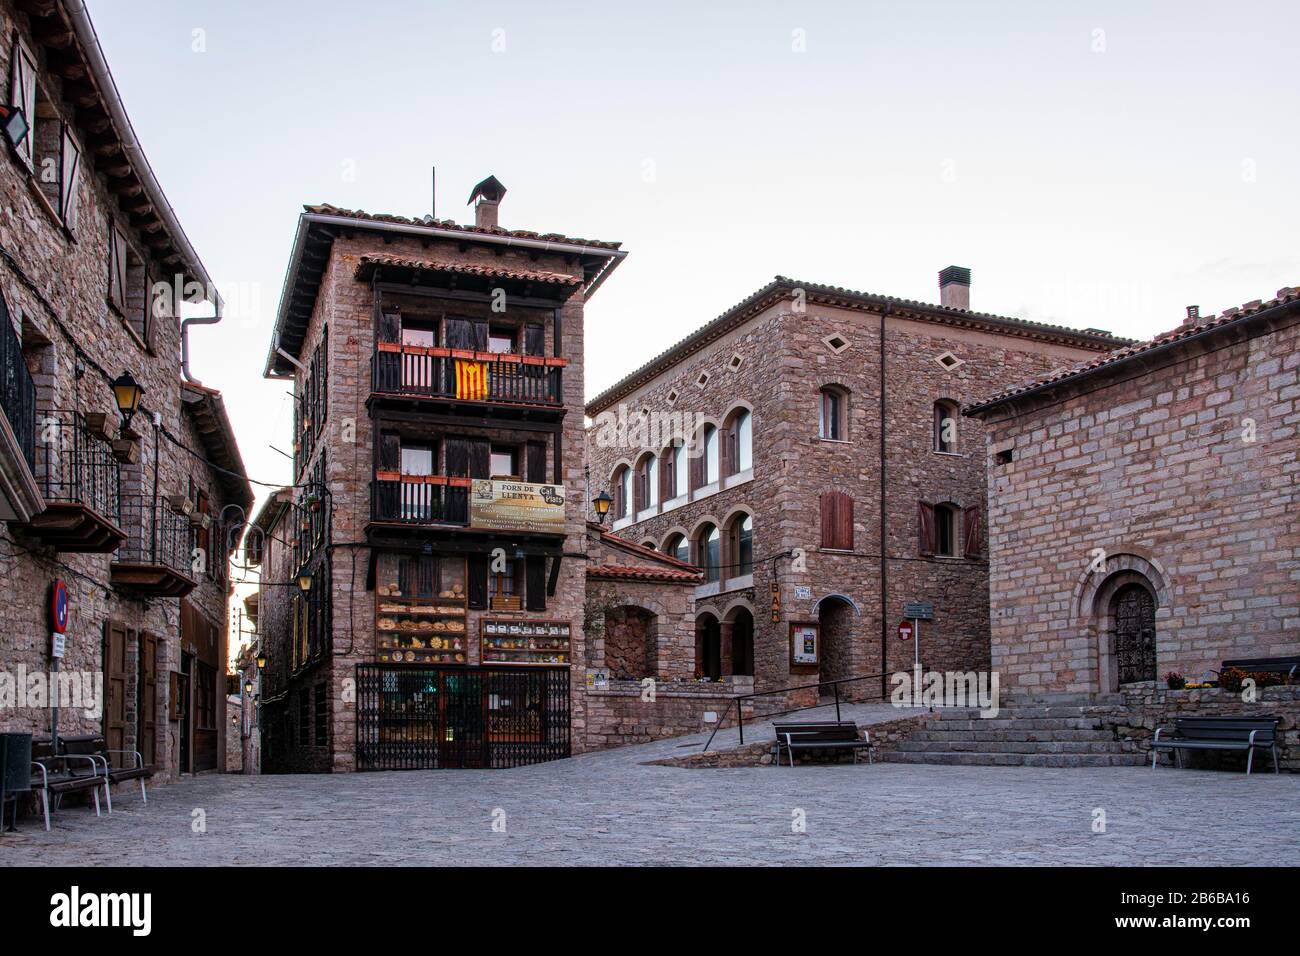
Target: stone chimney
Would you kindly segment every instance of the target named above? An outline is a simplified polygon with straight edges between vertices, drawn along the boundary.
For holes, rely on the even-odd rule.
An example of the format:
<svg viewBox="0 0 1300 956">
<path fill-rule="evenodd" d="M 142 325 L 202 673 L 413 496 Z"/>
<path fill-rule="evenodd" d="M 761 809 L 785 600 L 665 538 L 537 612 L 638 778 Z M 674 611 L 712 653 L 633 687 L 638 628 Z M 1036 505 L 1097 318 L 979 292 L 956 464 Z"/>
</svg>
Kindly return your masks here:
<svg viewBox="0 0 1300 956">
<path fill-rule="evenodd" d="M 498 226 L 498 213 L 500 201 L 506 193 L 506 189 L 495 176 L 491 175 L 473 187 L 468 203 L 474 205 L 475 215 L 475 226 L 482 228 L 494 228 Z"/>
<path fill-rule="evenodd" d="M 951 265 L 939 272 L 940 304 L 945 307 L 966 310 L 970 310 L 970 296 L 971 270 L 968 268 Z"/>
</svg>

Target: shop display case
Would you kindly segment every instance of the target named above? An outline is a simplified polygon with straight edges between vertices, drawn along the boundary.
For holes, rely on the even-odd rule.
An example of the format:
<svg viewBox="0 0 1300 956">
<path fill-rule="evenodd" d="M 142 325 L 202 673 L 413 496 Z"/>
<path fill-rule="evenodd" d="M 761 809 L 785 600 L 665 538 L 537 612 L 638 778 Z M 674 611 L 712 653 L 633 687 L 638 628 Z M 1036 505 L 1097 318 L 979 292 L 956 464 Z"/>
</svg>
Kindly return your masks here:
<svg viewBox="0 0 1300 956">
<path fill-rule="evenodd" d="M 569 622 L 545 620 L 494 619 L 481 619 L 480 624 L 480 660 L 484 663 L 542 666 L 566 665 L 570 663 L 571 628 Z"/>
<path fill-rule="evenodd" d="M 463 558 L 451 557 L 381 554 L 377 562 L 376 587 L 376 630 L 377 658 L 380 663 L 465 664 L 469 662 L 469 638 L 466 621 L 465 567 Z"/>
</svg>

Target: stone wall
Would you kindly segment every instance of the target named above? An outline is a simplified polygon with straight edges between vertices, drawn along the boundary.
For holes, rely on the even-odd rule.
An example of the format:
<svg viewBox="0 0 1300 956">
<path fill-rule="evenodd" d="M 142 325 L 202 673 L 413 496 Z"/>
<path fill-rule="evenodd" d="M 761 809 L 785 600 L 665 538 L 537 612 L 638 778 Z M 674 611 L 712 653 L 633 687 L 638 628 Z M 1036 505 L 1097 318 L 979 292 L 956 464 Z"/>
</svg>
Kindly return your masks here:
<svg viewBox="0 0 1300 956">
<path fill-rule="evenodd" d="M 641 681 L 610 681 L 606 689 L 586 688 L 586 699 L 590 724 L 584 749 L 599 749 L 697 733 L 707 733 L 718 727 L 734 726 L 735 720 L 734 696 L 752 692 L 752 682 L 744 678 L 733 678 L 722 683 L 656 682 L 654 701 L 644 700 Z M 747 719 L 754 714 L 747 706 L 744 712 Z M 706 720 L 711 713 L 716 719 Z"/>
<path fill-rule="evenodd" d="M 1193 355 L 1184 350 L 1142 373 L 1009 417 L 999 412 L 989 434 L 990 455 L 1011 454 L 1011 462 L 990 461 L 993 632 L 993 661 L 1008 691 L 1115 691 L 1118 685 L 1110 634 L 1108 595 L 1119 581 L 1141 581 L 1156 596 L 1156 677 L 1174 671 L 1196 681 L 1228 659 L 1300 654 L 1300 504 L 1297 500 L 1297 425 L 1300 421 L 1300 324 L 1291 324 Z"/>
<path fill-rule="evenodd" d="M 1279 762 L 1283 771 L 1300 772 L 1300 685 L 1266 687 L 1259 689 L 1257 701 L 1246 703 L 1240 693 L 1217 688 L 1178 690 L 1150 686 L 1129 688 L 1085 709 L 1085 713 L 1098 716 L 1123 740 L 1130 741 L 1135 749 L 1149 755 L 1151 741 L 1157 728 L 1165 727 L 1164 737 L 1172 731 L 1177 717 L 1210 716 L 1279 716 Z M 1245 768 L 1246 754 L 1187 751 L 1183 753 L 1183 766 Z M 1272 760 L 1268 753 L 1256 751 L 1253 771 L 1273 771 Z M 1172 765 L 1173 758 L 1169 751 L 1162 751 L 1161 763 Z"/>
</svg>

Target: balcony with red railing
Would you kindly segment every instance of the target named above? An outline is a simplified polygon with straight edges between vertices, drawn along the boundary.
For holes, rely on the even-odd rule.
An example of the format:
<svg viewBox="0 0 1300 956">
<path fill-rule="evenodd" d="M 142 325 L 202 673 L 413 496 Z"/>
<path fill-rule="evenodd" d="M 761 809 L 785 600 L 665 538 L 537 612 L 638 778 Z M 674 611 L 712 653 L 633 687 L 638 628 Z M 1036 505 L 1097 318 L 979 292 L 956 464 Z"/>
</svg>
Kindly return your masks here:
<svg viewBox="0 0 1300 956">
<path fill-rule="evenodd" d="M 565 533 L 564 488 L 559 484 L 530 483 L 512 479 L 477 479 L 436 475 L 407 475 L 394 472 L 377 471 L 371 485 L 371 521 L 373 525 L 457 529 L 494 533 L 516 533 L 526 535 L 561 535 Z"/>
</svg>

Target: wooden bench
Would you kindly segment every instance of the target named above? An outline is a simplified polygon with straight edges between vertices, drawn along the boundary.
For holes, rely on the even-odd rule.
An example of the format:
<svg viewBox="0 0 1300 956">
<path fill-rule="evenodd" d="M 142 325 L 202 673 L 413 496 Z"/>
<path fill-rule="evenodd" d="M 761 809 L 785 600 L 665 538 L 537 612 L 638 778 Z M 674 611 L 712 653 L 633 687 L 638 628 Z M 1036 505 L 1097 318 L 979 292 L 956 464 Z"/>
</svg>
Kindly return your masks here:
<svg viewBox="0 0 1300 956">
<path fill-rule="evenodd" d="M 1152 769 L 1156 767 L 1158 751 L 1167 749 L 1173 751 L 1176 765 L 1181 767 L 1181 751 L 1188 750 L 1248 751 L 1247 774 L 1252 770 L 1254 750 L 1269 749 L 1276 773 L 1280 773 L 1276 743 L 1276 733 L 1280 718 L 1268 715 L 1257 717 L 1175 717 L 1175 728 L 1172 736 L 1162 738 L 1163 728 L 1158 728 L 1152 741 Z"/>
<path fill-rule="evenodd" d="M 109 781 L 107 775 L 101 773 L 99 761 L 90 755 L 59 754 L 51 741 L 32 741 L 32 789 L 40 794 L 46 832 L 50 830 L 50 812 L 52 800 L 56 809 L 62 797 L 69 793 L 89 791 L 93 796 L 96 815 L 100 816 L 99 789 L 103 788 L 106 795 Z"/>
<path fill-rule="evenodd" d="M 1286 657 L 1228 660 L 1223 660 L 1221 673 L 1234 668 L 1247 673 L 1273 673 L 1286 675 L 1290 680 L 1294 680 L 1300 672 L 1300 656 L 1286 656 Z"/>
<path fill-rule="evenodd" d="M 83 735 L 60 738 L 64 754 L 91 756 L 98 761 L 102 772 L 106 774 L 110 783 L 116 784 L 138 779 L 143 802 L 147 803 L 146 780 L 152 777 L 154 769 L 145 765 L 139 751 L 107 749 L 104 737 L 96 735 Z M 108 813 L 112 813 L 111 795 L 106 788 Z M 124 758 L 121 762 L 128 765 L 118 765 L 118 758 Z"/>
<path fill-rule="evenodd" d="M 861 738 L 856 723 L 840 721 L 826 722 L 775 723 L 776 743 L 776 764 L 780 765 L 780 754 L 783 747 L 787 751 L 790 766 L 794 767 L 794 751 L 801 750 L 849 749 L 853 751 L 854 763 L 858 761 L 858 751 L 867 750 L 869 762 L 872 762 L 870 734 L 863 730 Z"/>
</svg>

